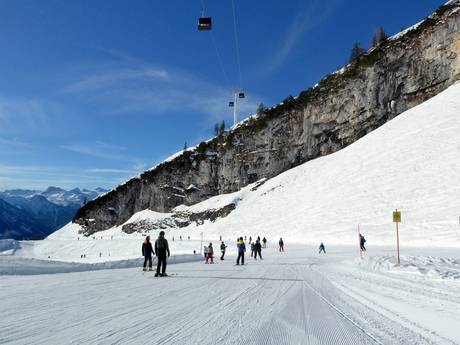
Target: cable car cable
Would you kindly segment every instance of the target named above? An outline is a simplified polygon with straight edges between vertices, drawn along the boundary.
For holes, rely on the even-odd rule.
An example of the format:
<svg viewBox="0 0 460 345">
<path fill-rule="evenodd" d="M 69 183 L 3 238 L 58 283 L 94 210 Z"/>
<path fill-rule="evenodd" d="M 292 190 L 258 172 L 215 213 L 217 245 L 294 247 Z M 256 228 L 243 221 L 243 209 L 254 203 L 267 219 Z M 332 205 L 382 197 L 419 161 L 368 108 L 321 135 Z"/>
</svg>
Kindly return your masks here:
<svg viewBox="0 0 460 345">
<path fill-rule="evenodd" d="M 218 60 L 219 66 L 222 72 L 226 84 L 230 85 L 228 75 L 225 69 L 221 55 L 217 46 L 217 44 L 212 30 L 208 30 L 210 31 L 212 44 L 214 47 L 215 52 Z M 202 16 L 200 20 L 204 18 L 206 10 L 204 0 L 201 0 L 202 12 Z"/>
<path fill-rule="evenodd" d="M 237 31 L 236 16 L 235 11 L 235 7 L 234 0 L 232 0 L 232 9 L 233 15 L 234 31 L 235 45 L 236 51 L 237 63 L 239 75 L 239 79 L 240 87 L 242 86 L 242 80 L 241 65 L 240 60 L 239 45 Z"/>
<path fill-rule="evenodd" d="M 202 15 L 200 16 L 204 17 L 205 15 L 205 7 L 204 0 L 201 0 L 202 10 Z"/>
<path fill-rule="evenodd" d="M 230 82 L 227 74 L 219 51 L 212 31 L 211 32 L 211 39 L 214 46 L 217 58 L 226 83 L 228 85 L 230 85 Z"/>
</svg>

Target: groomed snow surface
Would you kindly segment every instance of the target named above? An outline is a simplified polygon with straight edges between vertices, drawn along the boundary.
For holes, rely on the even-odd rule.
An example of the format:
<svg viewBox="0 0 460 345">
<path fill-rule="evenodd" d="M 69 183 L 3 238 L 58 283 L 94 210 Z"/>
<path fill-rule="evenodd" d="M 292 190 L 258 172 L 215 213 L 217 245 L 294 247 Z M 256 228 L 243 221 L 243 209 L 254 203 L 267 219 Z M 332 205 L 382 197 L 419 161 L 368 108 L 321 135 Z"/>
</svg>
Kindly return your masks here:
<svg viewBox="0 0 460 345">
<path fill-rule="evenodd" d="M 460 311 L 459 284 L 460 260 L 455 250 L 439 249 L 424 252 L 420 249 L 405 250 L 400 268 L 393 265 L 394 249 L 369 247 L 362 260 L 358 255 L 355 247 L 326 247 L 327 255 L 318 255 L 316 247 L 286 244 L 286 251 L 280 254 L 273 244 L 262 252 L 264 260 L 255 260 L 247 256 L 245 266 L 236 266 L 233 245 L 226 260 L 207 265 L 202 261 L 167 266 L 170 278 L 155 278 L 151 272 L 144 273 L 138 268 L 117 269 L 59 274 L 0 276 L 0 299 L 3 305 L 0 309 L 1 344 L 260 344 L 460 344 Z M 440 257 L 451 257 L 447 264 Z"/>
<path fill-rule="evenodd" d="M 180 229 L 165 229 L 173 255 L 168 271 L 178 275 L 168 278 L 156 278 L 140 270 L 140 247 L 145 234 L 124 234 L 118 226 L 85 238 L 76 224 L 69 224 L 44 241 L 30 242 L 0 242 L 0 344 L 441 344 L 460 344 L 460 170 L 460 84 L 456 84 L 436 97 L 408 111 L 341 151 L 294 168 L 258 186 L 254 184 L 232 194 L 218 196 L 191 207 L 179 206 L 176 210 L 196 212 L 236 203 L 236 208 L 227 217 Z M 248 266 L 234 266 L 236 236 L 266 236 L 271 247 L 264 251 L 264 261 L 251 261 Z M 205 266 L 198 254 L 202 246 L 201 233 L 205 244 L 212 241 L 217 252 L 220 237 L 229 244 L 228 260 Z M 400 228 L 401 266 L 395 265 L 395 230 L 391 215 L 396 207 L 403 213 Z M 145 210 L 134 215 L 128 222 L 161 220 L 171 215 Z M 368 251 L 361 259 L 356 248 L 358 223 L 367 240 Z M 279 253 L 274 246 L 281 236 L 287 243 L 287 252 Z M 328 255 L 318 256 L 316 248 L 320 242 L 325 242 Z M 148 232 L 154 240 L 159 230 Z"/>
</svg>

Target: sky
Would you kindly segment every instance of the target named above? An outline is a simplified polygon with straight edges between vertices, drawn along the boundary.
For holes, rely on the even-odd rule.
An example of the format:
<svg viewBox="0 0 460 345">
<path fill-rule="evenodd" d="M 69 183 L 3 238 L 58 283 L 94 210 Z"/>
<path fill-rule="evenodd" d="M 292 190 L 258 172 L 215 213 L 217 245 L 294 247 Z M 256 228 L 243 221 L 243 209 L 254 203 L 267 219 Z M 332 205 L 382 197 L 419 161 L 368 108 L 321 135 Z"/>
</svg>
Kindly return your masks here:
<svg viewBox="0 0 460 345">
<path fill-rule="evenodd" d="M 390 36 L 424 19 L 446 1 L 436 0 L 397 0 L 375 1 L 349 0 L 135 0 L 73 0 L 0 0 L 0 190 L 17 188 L 44 189 L 48 186 L 91 188 L 99 187 L 110 188 L 155 165 L 187 145 L 192 146 L 213 136 L 214 123 L 224 121 L 230 127 L 233 116 L 232 109 L 228 107 L 232 89 L 243 89 L 247 97 L 238 103 L 238 116 L 240 120 L 254 113 L 260 103 L 270 106 L 311 87 L 328 74 L 345 65 L 355 40 L 368 49 L 374 29 L 381 25 Z M 213 18 L 213 31 L 198 31 L 196 26 L 204 5 L 204 14 Z"/>
</svg>

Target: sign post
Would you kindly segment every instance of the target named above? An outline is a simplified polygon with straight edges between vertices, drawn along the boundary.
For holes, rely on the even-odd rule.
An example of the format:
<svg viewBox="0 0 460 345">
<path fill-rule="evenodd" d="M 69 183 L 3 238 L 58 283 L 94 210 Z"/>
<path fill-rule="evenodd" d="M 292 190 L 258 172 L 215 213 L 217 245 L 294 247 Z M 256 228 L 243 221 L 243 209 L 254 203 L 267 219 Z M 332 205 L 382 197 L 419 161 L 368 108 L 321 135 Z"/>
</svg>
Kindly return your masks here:
<svg viewBox="0 0 460 345">
<path fill-rule="evenodd" d="M 396 225 L 397 244 L 397 257 L 398 267 L 400 264 L 400 255 L 399 236 L 399 229 L 398 225 L 401 221 L 401 212 L 396 209 L 393 213 L 393 221 Z"/>
<path fill-rule="evenodd" d="M 202 231 L 200 235 L 201 235 L 200 250 L 200 254 L 204 254 L 202 253 L 203 247 L 203 232 Z"/>
</svg>

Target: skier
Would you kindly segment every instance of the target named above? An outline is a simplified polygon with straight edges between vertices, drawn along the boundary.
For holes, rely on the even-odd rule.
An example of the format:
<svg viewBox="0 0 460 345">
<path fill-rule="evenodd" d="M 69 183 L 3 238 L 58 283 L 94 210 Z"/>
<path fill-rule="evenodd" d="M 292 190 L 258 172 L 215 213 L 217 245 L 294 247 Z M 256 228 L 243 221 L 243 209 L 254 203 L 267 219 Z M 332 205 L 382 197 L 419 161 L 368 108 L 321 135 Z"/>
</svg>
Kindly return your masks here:
<svg viewBox="0 0 460 345">
<path fill-rule="evenodd" d="M 204 257 L 207 262 L 208 250 L 208 246 L 204 246 L 203 249 L 204 253 Z"/>
<path fill-rule="evenodd" d="M 157 270 L 155 276 L 155 277 L 162 276 L 167 276 L 166 271 L 166 263 L 167 265 L 166 259 L 170 256 L 170 252 L 168 242 L 164 237 L 165 233 L 164 231 L 160 231 L 158 239 L 155 242 L 155 251 L 157 258 L 158 261 L 157 266 Z M 160 266 L 162 270 L 160 275 Z"/>
<path fill-rule="evenodd" d="M 279 243 L 279 249 L 280 253 L 282 250 L 284 253 L 284 242 L 282 238 L 280 238 Z"/>
<path fill-rule="evenodd" d="M 220 247 L 220 249 L 222 254 L 220 260 L 224 260 L 225 253 L 226 251 L 226 247 L 228 247 L 224 244 L 223 240 Z"/>
<path fill-rule="evenodd" d="M 239 265 L 240 263 L 240 257 L 242 261 L 242 263 L 240 264 L 244 265 L 244 254 L 246 250 L 245 244 L 243 240 L 243 237 L 240 237 L 237 242 L 238 256 L 236 265 Z"/>
<path fill-rule="evenodd" d="M 206 258 L 206 262 L 204 263 L 208 264 L 208 260 L 210 259 L 211 260 L 211 264 L 214 264 L 213 259 L 213 250 L 212 243 L 209 243 L 207 256 Z"/>
<path fill-rule="evenodd" d="M 250 243 L 251 253 L 251 257 L 254 257 L 255 249 L 255 243 Z"/>
<path fill-rule="evenodd" d="M 150 236 L 147 236 L 144 241 L 142 245 L 142 254 L 144 257 L 143 271 L 147 271 L 147 261 L 149 262 L 149 268 L 148 270 L 151 271 L 152 269 L 152 254 L 155 254 L 150 241 Z"/>
<path fill-rule="evenodd" d="M 362 234 L 359 234 L 360 244 L 361 251 L 366 251 L 365 244 L 366 240 Z"/>
<path fill-rule="evenodd" d="M 257 260 L 257 255 L 259 255 L 259 257 L 262 261 L 261 251 L 262 247 L 260 241 L 258 240 L 256 240 L 256 242 L 254 246 L 254 259 Z"/>
<path fill-rule="evenodd" d="M 250 235 L 249 240 L 249 244 L 253 243 L 252 242 L 252 237 Z"/>
<path fill-rule="evenodd" d="M 320 246 L 319 247 L 319 253 L 320 255 L 322 251 L 325 255 L 326 254 L 325 247 L 323 243 L 321 242 Z"/>
<path fill-rule="evenodd" d="M 265 237 L 262 239 L 263 247 L 264 248 L 266 248 L 267 240 Z"/>
</svg>

